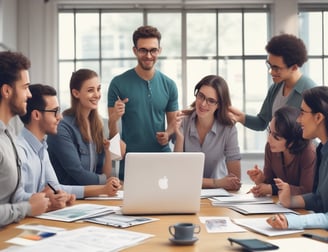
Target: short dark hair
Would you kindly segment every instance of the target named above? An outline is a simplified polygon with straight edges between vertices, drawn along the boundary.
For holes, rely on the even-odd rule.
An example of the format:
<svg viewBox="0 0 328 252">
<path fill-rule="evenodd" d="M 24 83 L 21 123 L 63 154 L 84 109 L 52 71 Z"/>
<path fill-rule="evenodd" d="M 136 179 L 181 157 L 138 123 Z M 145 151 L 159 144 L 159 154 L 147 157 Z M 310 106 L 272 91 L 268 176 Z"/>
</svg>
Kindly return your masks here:
<svg viewBox="0 0 328 252">
<path fill-rule="evenodd" d="M 160 46 L 161 34 L 156 27 L 150 26 L 141 26 L 136 30 L 134 31 L 133 36 L 133 42 L 135 47 L 137 47 L 137 43 L 140 38 L 157 38 Z"/>
<path fill-rule="evenodd" d="M 282 57 L 284 62 L 287 66 L 287 67 L 291 67 L 292 65 L 297 64 L 300 68 L 306 62 L 308 58 L 307 55 L 307 51 L 306 47 L 304 43 L 301 39 L 296 37 L 296 36 L 288 34 L 282 34 L 272 37 L 271 39 L 268 43 L 265 48 L 268 53 L 276 56 L 280 56 Z"/>
<path fill-rule="evenodd" d="M 4 83 L 9 85 L 12 86 L 16 83 L 15 82 L 21 79 L 20 72 L 22 70 L 27 70 L 30 68 L 31 64 L 29 59 L 21 53 L 19 52 L 3 51 L 1 52 L 0 53 L 0 89 Z M 0 100 L 1 98 L 1 93 L 0 95 Z"/>
<path fill-rule="evenodd" d="M 285 106 L 275 111 L 274 115 L 275 121 L 275 129 L 277 133 L 280 137 L 282 137 L 287 140 L 285 146 L 291 154 L 298 154 L 309 144 L 309 140 L 302 138 L 302 130 L 301 125 L 297 121 L 298 116 L 299 118 L 300 111 L 297 107 Z"/>
<path fill-rule="evenodd" d="M 56 90 L 51 86 L 40 84 L 30 84 L 29 87 L 32 97 L 27 100 L 27 113 L 24 115 L 19 117 L 24 124 L 28 124 L 31 120 L 31 114 L 33 110 L 43 110 L 45 109 L 47 105 L 44 96 L 56 96 L 57 94 Z"/>
</svg>

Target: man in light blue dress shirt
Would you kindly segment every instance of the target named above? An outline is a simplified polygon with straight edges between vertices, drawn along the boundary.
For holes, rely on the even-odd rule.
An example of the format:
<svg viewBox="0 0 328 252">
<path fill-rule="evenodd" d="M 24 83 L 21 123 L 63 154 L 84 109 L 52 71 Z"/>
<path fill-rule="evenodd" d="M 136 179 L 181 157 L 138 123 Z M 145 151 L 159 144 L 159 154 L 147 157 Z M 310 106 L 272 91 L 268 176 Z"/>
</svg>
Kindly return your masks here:
<svg viewBox="0 0 328 252">
<path fill-rule="evenodd" d="M 20 117 L 25 126 L 18 138 L 18 149 L 22 163 L 22 181 L 25 192 L 25 197 L 28 198 L 32 194 L 36 192 L 45 191 L 52 204 L 52 209 L 56 209 L 64 207 L 73 203 L 77 197 L 79 199 L 86 197 L 93 196 L 97 196 L 101 194 L 114 195 L 120 187 L 119 180 L 114 177 L 109 179 L 105 185 L 77 186 L 65 185 L 61 185 L 58 180 L 48 155 L 46 137 L 47 134 L 56 134 L 58 124 L 62 117 L 60 111 L 58 100 L 56 94 L 56 90 L 50 86 L 39 84 L 30 85 L 30 90 L 32 94 L 32 98 L 27 101 L 27 113 Z"/>
</svg>

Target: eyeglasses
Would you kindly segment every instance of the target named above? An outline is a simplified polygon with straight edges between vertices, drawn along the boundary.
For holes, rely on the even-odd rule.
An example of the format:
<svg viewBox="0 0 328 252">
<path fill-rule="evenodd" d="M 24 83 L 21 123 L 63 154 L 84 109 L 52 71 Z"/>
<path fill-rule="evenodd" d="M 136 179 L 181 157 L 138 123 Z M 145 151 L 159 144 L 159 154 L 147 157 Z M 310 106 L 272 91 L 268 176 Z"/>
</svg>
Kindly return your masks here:
<svg viewBox="0 0 328 252">
<path fill-rule="evenodd" d="M 270 135 L 275 139 L 279 141 L 279 139 L 280 141 L 282 137 L 277 134 L 276 132 L 272 132 L 270 126 L 268 126 L 267 129 L 268 135 Z"/>
<path fill-rule="evenodd" d="M 141 55 L 144 56 L 148 55 L 149 52 L 152 56 L 157 56 L 159 53 L 159 49 L 157 48 L 152 48 L 149 50 L 145 48 L 137 48 L 137 52 Z"/>
<path fill-rule="evenodd" d="M 306 111 L 301 108 L 300 111 L 300 116 L 304 116 L 305 113 L 309 113 L 313 114 L 315 112 L 310 111 Z"/>
<path fill-rule="evenodd" d="M 269 71 L 270 69 L 275 72 L 280 72 L 284 69 L 290 68 L 288 67 L 282 67 L 274 65 L 271 65 L 269 61 L 267 59 L 266 64 L 266 65 Z"/>
<path fill-rule="evenodd" d="M 59 114 L 60 116 L 61 110 L 58 106 L 58 108 L 50 110 L 46 109 L 38 109 L 39 111 L 44 112 L 53 112 L 55 117 L 57 117 Z"/>
<path fill-rule="evenodd" d="M 206 97 L 203 93 L 199 92 L 197 92 L 195 96 L 197 97 L 195 98 L 202 102 L 205 100 L 206 100 L 207 105 L 212 106 L 214 106 L 218 104 L 218 101 L 212 98 L 210 98 Z"/>
</svg>

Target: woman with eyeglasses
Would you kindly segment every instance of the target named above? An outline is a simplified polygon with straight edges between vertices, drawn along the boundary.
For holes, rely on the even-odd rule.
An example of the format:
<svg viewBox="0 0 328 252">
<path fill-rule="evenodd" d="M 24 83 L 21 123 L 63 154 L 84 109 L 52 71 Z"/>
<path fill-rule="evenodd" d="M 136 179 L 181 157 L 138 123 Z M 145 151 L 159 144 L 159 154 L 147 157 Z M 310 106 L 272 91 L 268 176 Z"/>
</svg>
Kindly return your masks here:
<svg viewBox="0 0 328 252">
<path fill-rule="evenodd" d="M 197 152 L 201 152 L 205 153 L 205 162 L 202 187 L 205 188 L 223 188 L 227 190 L 239 190 L 241 185 L 240 179 L 241 177 L 241 166 L 240 161 L 241 157 L 238 143 L 237 130 L 228 116 L 228 109 L 231 103 L 228 86 L 226 82 L 222 77 L 214 75 L 207 75 L 194 87 L 195 100 L 191 105 L 191 109 L 178 113 L 175 134 L 175 144 L 174 151 Z"/>
<path fill-rule="evenodd" d="M 63 117 L 58 126 L 57 134 L 53 135 L 49 135 L 47 139 L 49 156 L 58 178 L 61 184 L 70 185 L 89 185 L 106 184 L 107 180 L 113 180 L 113 187 L 119 188 L 119 179 L 111 177 L 112 167 L 111 155 L 109 149 L 109 140 L 105 139 L 103 132 L 103 123 L 98 111 L 98 103 L 101 97 L 101 85 L 97 73 L 89 69 L 80 69 L 72 74 L 70 81 L 71 107 L 63 112 Z"/>
<path fill-rule="evenodd" d="M 279 200 L 282 205 L 289 208 L 303 208 L 317 212 L 313 214 L 301 215 L 288 214 L 284 215 L 280 214 L 267 219 L 267 222 L 273 227 L 279 229 L 327 228 L 328 228 L 328 146 L 327 142 L 328 138 L 328 87 L 320 86 L 304 91 L 303 96 L 303 100 L 301 104 L 301 112 L 298 120 L 301 125 L 303 131 L 302 134 L 304 139 L 313 139 L 317 138 L 321 141 L 317 148 L 316 170 L 315 174 L 313 191 L 306 194 L 291 196 L 291 190 L 289 185 L 280 179 L 274 179 L 279 190 Z"/>
<path fill-rule="evenodd" d="M 253 169 L 246 171 L 250 178 L 256 185 L 250 190 L 256 197 L 270 195 L 277 195 L 278 189 L 274 181 L 274 178 L 279 178 L 289 184 L 291 193 L 293 195 L 307 193 L 311 192 L 313 186 L 313 182 L 315 162 L 315 148 L 312 142 L 303 138 L 301 125 L 297 121 L 300 111 L 299 109 L 293 107 L 285 106 L 276 111 L 268 127 L 268 132 L 267 143 L 265 149 L 265 159 L 263 171 L 256 165 Z"/>
</svg>

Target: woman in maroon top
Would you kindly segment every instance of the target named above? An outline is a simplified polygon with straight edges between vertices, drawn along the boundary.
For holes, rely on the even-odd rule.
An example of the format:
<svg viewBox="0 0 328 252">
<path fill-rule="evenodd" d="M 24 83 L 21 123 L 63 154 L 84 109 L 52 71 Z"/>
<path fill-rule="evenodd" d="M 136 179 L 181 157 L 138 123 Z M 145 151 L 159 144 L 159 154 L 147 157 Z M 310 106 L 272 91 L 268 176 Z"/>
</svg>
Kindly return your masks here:
<svg viewBox="0 0 328 252">
<path fill-rule="evenodd" d="M 276 111 L 268 127 L 268 134 L 267 143 L 265 149 L 265 162 L 263 172 L 257 165 L 252 169 L 247 171 L 247 173 L 251 179 L 256 184 L 250 191 L 256 196 L 277 195 L 278 190 L 273 179 L 275 178 L 279 178 L 290 185 L 291 193 L 294 195 L 307 193 L 312 191 L 315 165 L 315 146 L 309 140 L 305 140 L 302 136 L 302 130 L 300 124 L 296 121 L 299 115 L 300 111 L 298 108 L 284 106 Z"/>
</svg>

